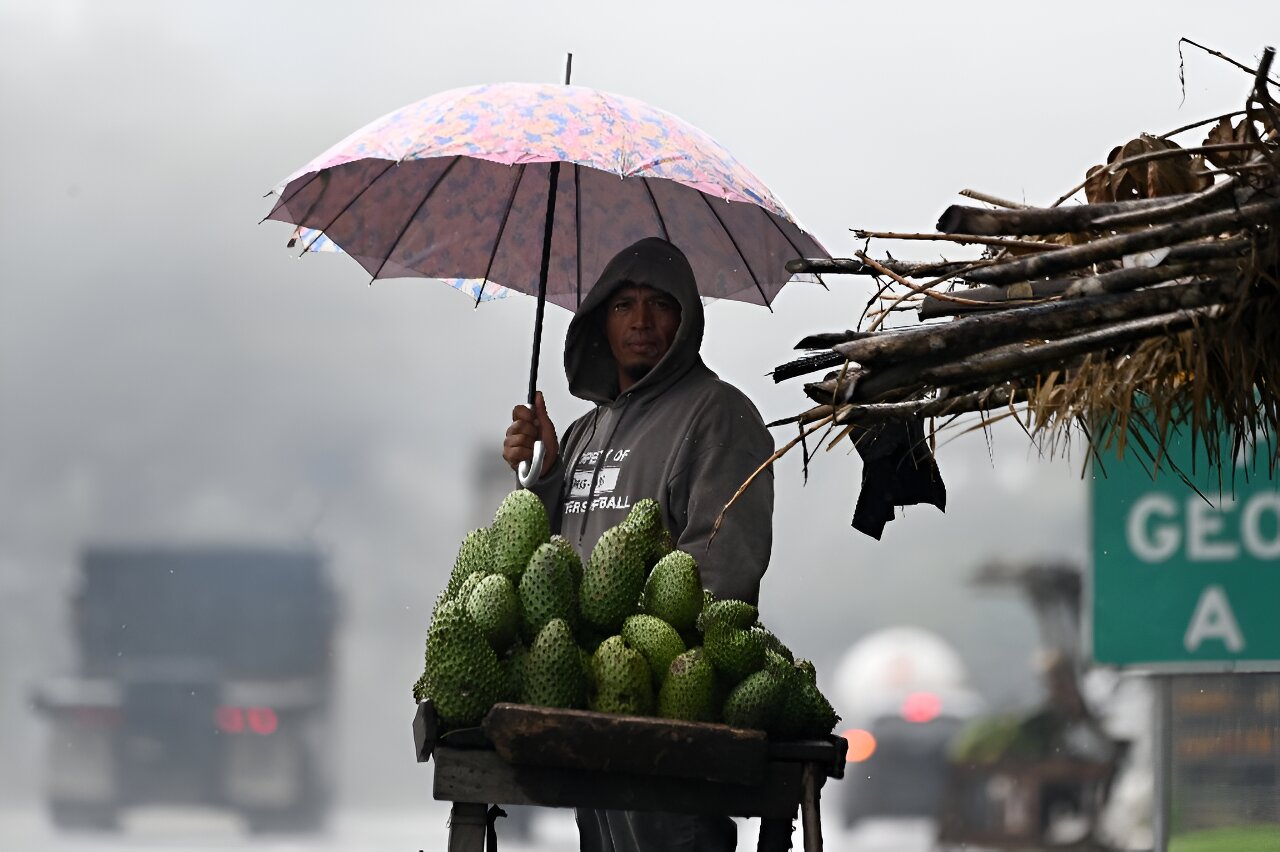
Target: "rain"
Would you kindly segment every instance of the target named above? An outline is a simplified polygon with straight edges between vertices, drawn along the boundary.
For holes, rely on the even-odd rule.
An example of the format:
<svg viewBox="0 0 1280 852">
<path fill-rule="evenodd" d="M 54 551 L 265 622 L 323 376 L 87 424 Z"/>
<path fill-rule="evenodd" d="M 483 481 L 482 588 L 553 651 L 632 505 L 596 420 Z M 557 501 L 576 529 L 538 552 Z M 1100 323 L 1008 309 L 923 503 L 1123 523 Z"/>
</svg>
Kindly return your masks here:
<svg viewBox="0 0 1280 852">
<path fill-rule="evenodd" d="M 1268 36 L 1247 14 L 1187 2 L 1015 4 L 675 3 L 313 3 L 0 1 L 0 438 L 0 844 L 7 848 L 443 848 L 448 807 L 431 799 L 431 767 L 414 762 L 410 687 L 419 674 L 430 611 L 466 531 L 485 524 L 514 481 L 500 457 L 502 433 L 525 394 L 534 300 L 520 294 L 482 304 L 437 281 L 415 278 L 374 280 L 347 256 L 286 249 L 292 227 L 268 220 L 269 192 L 295 169 L 369 121 L 438 91 L 495 81 L 558 82 L 571 52 L 574 83 L 635 97 L 688 120 L 733 151 L 836 258 L 864 248 L 850 230 L 927 231 L 964 188 L 1047 205 L 1124 140 L 1238 108 L 1252 82 L 1246 73 L 1178 41 L 1183 35 L 1251 64 Z M 44 807 L 51 731 L 35 705 L 39 683 L 76 671 L 73 600 L 85 548 L 275 548 L 319 553 L 334 593 L 331 718 L 323 747 L 333 780 L 326 834 L 251 835 L 235 814 L 204 806 L 131 810 L 120 833 L 64 834 L 51 826 Z M 820 684 L 847 721 L 860 712 L 836 676 L 854 643 L 884 628 L 914 627 L 940 639 L 962 664 L 964 693 L 993 711 L 1025 711 L 1045 697 L 1036 613 L 1015 587 L 975 583 L 984 565 L 1085 564 L 1088 556 L 1086 455 L 1074 444 L 1044 453 L 1011 423 L 941 434 L 937 458 L 948 492 L 947 510 L 907 506 L 876 541 L 850 528 L 862 464 L 847 442 L 777 463 L 773 555 L 761 589 L 761 618 L 817 666 Z M 768 375 L 807 333 L 855 327 L 872 290 L 859 276 L 826 275 L 825 285 L 791 282 L 769 308 L 721 300 L 707 305 L 706 363 L 752 398 L 767 422 L 807 408 L 799 379 L 775 384 Z M 547 307 L 540 380 L 550 414 L 562 428 L 587 408 L 569 394 L 560 361 L 569 311 Z M 540 814 L 509 849 L 577 848 L 570 811 Z M 827 849 L 885 848 L 845 827 L 837 780 L 823 796 Z M 894 257 L 930 259 L 934 246 L 894 244 Z M 930 846 L 914 823 L 884 842 Z M 759 830 L 743 821 L 740 848 Z"/>
</svg>

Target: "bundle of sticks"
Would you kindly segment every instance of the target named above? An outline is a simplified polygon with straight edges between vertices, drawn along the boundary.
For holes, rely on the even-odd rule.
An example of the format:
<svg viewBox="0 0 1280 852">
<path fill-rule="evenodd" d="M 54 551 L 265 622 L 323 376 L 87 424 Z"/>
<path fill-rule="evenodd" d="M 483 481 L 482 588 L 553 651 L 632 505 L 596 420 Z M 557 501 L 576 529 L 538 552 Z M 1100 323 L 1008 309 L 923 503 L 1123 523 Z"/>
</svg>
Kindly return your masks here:
<svg viewBox="0 0 1280 852">
<path fill-rule="evenodd" d="M 1048 207 L 1029 207 L 967 190 L 963 194 L 990 206 L 951 206 L 940 216 L 935 234 L 856 232 L 865 239 L 915 239 L 983 247 L 982 256 L 969 260 L 905 261 L 858 252 L 852 259 L 792 261 L 792 272 L 873 275 L 880 287 L 856 329 L 812 334 L 796 346 L 807 353 L 774 369 L 775 382 L 830 370 L 804 387 L 813 407 L 770 425 L 799 424 L 799 433 L 778 456 L 819 430 L 854 439 L 888 421 L 926 418 L 934 431 L 976 411 L 980 425 L 1007 416 L 1018 417 L 1033 437 L 1051 444 L 1080 428 L 1093 451 L 1136 445 L 1156 459 L 1173 431 L 1188 426 L 1216 464 L 1220 454 L 1280 433 L 1280 105 L 1270 91 L 1273 50 L 1267 47 L 1253 75 L 1253 84 L 1242 110 L 1119 146 L 1076 187 Z M 886 317 L 913 309 L 922 323 L 908 327 L 885 328 Z M 1210 126 L 1203 144 L 1182 148 L 1171 136 Z M 1083 189 L 1088 203 L 1066 205 Z"/>
</svg>

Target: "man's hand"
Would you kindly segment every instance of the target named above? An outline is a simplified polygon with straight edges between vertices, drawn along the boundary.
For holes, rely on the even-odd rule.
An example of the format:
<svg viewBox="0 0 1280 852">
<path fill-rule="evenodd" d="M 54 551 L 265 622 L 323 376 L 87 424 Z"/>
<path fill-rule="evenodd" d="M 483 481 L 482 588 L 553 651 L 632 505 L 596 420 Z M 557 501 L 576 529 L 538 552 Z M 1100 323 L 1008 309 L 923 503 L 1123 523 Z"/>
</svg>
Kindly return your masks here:
<svg viewBox="0 0 1280 852">
<path fill-rule="evenodd" d="M 516 406 L 512 413 L 512 423 L 506 431 L 502 454 L 504 459 L 513 470 L 517 470 L 520 462 L 532 462 L 534 442 L 540 439 L 543 443 L 545 455 L 542 470 L 536 473 L 539 478 L 545 475 L 553 467 L 558 454 L 558 444 L 554 425 L 547 414 L 543 394 L 538 391 L 535 395 L 534 411 L 525 405 Z"/>
</svg>

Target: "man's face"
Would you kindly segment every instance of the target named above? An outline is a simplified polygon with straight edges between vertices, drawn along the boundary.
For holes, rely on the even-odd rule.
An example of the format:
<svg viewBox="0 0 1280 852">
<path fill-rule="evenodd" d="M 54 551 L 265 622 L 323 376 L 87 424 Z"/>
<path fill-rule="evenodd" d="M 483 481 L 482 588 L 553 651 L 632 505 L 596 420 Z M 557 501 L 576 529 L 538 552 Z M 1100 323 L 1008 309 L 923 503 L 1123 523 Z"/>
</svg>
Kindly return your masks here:
<svg viewBox="0 0 1280 852">
<path fill-rule="evenodd" d="M 670 347 L 681 322 L 681 307 L 671 295 L 645 285 L 622 285 L 613 293 L 606 305 L 605 318 L 605 332 L 611 351 L 619 369 L 620 384 L 623 390 L 647 374 L 662 358 Z"/>
</svg>

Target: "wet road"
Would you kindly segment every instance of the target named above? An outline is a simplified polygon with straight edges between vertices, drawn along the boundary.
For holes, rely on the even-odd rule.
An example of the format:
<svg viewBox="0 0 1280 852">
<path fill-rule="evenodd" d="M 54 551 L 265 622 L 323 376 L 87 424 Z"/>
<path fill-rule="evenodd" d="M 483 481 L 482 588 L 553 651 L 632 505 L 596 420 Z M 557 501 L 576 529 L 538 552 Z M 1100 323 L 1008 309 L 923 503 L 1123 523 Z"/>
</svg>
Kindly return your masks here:
<svg viewBox="0 0 1280 852">
<path fill-rule="evenodd" d="M 222 852 L 226 850 L 257 850 L 261 852 L 332 852 L 378 850 L 382 852 L 415 852 L 447 849 L 447 804 L 431 802 L 420 812 L 339 812 L 332 817 L 327 832 L 308 835 L 250 835 L 238 818 L 221 812 L 184 808 L 141 809 L 125 815 L 120 833 L 62 832 L 51 827 L 41 810 L 0 811 L 0 847 L 9 852 L 127 852 L 162 849 L 171 852 Z M 932 852 L 932 825 L 925 820 L 871 820 L 850 831 L 842 827 L 835 815 L 823 815 L 824 846 L 828 852 Z M 576 828 L 569 810 L 539 813 L 530 821 L 528 838 L 517 837 L 498 822 L 500 847 L 505 852 L 556 852 L 577 849 Z M 753 820 L 739 821 L 739 850 L 754 850 L 759 826 Z M 793 846 L 802 846 L 798 828 Z"/>
</svg>

